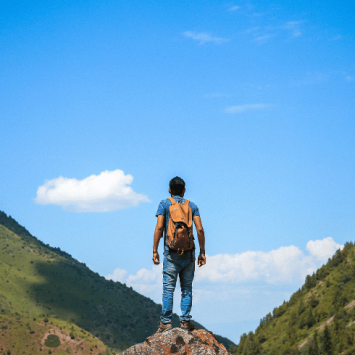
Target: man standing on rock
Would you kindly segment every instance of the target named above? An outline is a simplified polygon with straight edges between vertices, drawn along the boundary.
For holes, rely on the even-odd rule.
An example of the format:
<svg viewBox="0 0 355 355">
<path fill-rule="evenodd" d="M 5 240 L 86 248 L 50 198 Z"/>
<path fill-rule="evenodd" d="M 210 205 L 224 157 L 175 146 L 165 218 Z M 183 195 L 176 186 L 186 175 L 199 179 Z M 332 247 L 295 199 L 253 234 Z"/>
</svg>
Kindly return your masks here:
<svg viewBox="0 0 355 355">
<path fill-rule="evenodd" d="M 174 177 L 169 184 L 169 191 L 171 198 L 161 201 L 158 208 L 156 215 L 158 217 L 154 235 L 153 254 L 153 261 L 156 265 L 160 264 L 158 249 L 160 239 L 164 235 L 163 287 L 162 308 L 162 313 L 159 325 L 158 332 L 163 332 L 172 328 L 171 321 L 172 321 L 173 297 L 178 275 L 180 279 L 181 293 L 181 305 L 180 328 L 187 330 L 193 330 L 194 326 L 190 321 L 191 317 L 190 315 L 192 304 L 192 285 L 195 269 L 195 247 L 193 233 L 192 221 L 194 222 L 197 232 L 200 249 L 200 253 L 198 257 L 198 266 L 206 265 L 205 248 L 205 240 L 204 231 L 201 220 L 198 207 L 193 203 L 184 199 L 185 189 L 185 181 L 179 177 Z"/>
</svg>

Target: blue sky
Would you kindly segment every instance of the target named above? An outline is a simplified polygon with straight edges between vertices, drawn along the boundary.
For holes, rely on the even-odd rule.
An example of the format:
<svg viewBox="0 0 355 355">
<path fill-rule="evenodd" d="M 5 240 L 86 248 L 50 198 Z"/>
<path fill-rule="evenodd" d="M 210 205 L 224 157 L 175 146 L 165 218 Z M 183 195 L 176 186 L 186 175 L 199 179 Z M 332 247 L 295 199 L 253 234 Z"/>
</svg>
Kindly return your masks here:
<svg viewBox="0 0 355 355">
<path fill-rule="evenodd" d="M 196 273 L 194 317 L 212 330 L 238 342 L 240 334 L 255 328 L 261 318 L 301 286 L 305 275 L 321 265 L 340 245 L 354 239 L 355 109 L 354 2 L 272 1 L 234 2 L 204 1 L 167 3 L 159 1 L 2 1 L 0 15 L 0 133 L 0 209 L 11 215 L 42 241 L 61 248 L 102 275 L 126 282 L 158 302 L 160 298 L 159 267 L 151 268 L 151 251 L 156 209 L 160 200 L 167 197 L 168 181 L 177 174 L 186 180 L 188 197 L 199 206 L 207 238 L 206 246 L 210 264 Z"/>
</svg>

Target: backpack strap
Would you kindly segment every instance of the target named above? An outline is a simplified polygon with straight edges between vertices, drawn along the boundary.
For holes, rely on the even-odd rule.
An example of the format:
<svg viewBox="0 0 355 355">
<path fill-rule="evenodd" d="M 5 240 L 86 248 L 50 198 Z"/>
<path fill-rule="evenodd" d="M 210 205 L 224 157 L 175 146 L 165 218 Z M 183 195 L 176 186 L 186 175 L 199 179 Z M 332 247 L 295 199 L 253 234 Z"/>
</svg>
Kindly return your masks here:
<svg viewBox="0 0 355 355">
<path fill-rule="evenodd" d="M 171 203 L 173 205 L 177 203 L 173 198 L 168 198 L 168 199 Z"/>
<path fill-rule="evenodd" d="M 188 228 L 188 247 L 190 247 L 191 240 L 192 234 L 192 227 L 190 228 Z M 184 205 L 185 203 L 188 207 L 190 202 L 189 200 L 185 200 L 185 201 Z"/>
<path fill-rule="evenodd" d="M 168 199 L 171 203 L 173 205 L 177 203 L 179 203 L 173 199 L 175 198 L 168 198 Z M 188 200 L 184 200 L 186 201 L 182 204 L 186 205 L 185 204 L 189 205 L 190 201 Z"/>
</svg>

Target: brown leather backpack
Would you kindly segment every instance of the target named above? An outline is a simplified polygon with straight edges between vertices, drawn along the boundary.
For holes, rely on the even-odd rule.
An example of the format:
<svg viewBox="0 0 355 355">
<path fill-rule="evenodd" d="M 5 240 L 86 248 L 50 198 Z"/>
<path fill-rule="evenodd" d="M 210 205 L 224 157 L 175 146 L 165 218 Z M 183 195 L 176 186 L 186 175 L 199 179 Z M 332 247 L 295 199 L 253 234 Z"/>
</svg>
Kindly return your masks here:
<svg viewBox="0 0 355 355">
<path fill-rule="evenodd" d="M 179 255 L 182 255 L 185 251 L 190 250 L 194 248 L 194 242 L 192 222 L 192 211 L 189 205 L 189 200 L 187 200 L 183 203 L 182 201 L 176 202 L 173 198 L 169 198 L 172 205 L 169 207 L 170 215 L 168 224 L 167 235 L 167 244 L 171 249 L 176 250 Z"/>
</svg>

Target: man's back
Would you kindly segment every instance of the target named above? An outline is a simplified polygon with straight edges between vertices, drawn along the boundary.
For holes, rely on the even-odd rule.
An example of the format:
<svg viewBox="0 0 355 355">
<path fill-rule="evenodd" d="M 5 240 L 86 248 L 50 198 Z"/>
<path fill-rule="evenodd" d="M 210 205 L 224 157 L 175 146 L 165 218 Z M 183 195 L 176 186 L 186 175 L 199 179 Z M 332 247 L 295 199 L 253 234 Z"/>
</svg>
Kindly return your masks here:
<svg viewBox="0 0 355 355">
<path fill-rule="evenodd" d="M 164 255 L 168 255 L 169 253 L 169 247 L 167 244 L 167 233 L 169 224 L 170 212 L 170 206 L 172 206 L 172 202 L 168 199 L 165 199 L 160 202 L 156 215 L 157 217 L 160 215 L 164 216 L 165 221 L 164 226 Z M 199 210 L 197 206 L 197 205 L 190 201 L 189 202 L 189 207 L 191 208 L 192 214 L 192 218 L 199 216 L 200 216 Z M 176 202 L 180 202 L 185 203 L 186 199 L 184 197 L 178 196 L 174 196 L 173 198 Z"/>
</svg>

